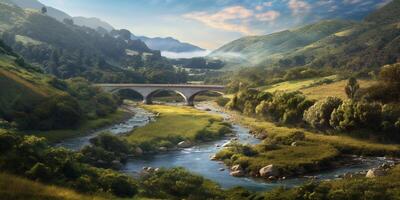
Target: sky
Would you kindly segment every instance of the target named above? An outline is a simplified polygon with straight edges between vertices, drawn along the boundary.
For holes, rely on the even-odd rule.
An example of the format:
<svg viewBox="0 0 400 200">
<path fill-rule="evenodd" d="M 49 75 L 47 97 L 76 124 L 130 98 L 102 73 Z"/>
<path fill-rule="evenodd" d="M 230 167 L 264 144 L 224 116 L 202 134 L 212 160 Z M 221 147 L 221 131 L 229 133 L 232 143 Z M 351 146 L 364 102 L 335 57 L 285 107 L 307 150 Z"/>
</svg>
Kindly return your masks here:
<svg viewBox="0 0 400 200">
<path fill-rule="evenodd" d="M 341 19 L 360 20 L 367 14 L 389 2 L 391 0 L 40 0 L 43 4 L 57 8 L 73 16 L 96 17 L 109 23 L 118 29 L 129 29 L 133 34 L 154 37 L 173 37 L 182 41 L 191 43 L 200 47 L 211 50 L 215 49 L 231 41 L 244 36 L 261 35 L 294 28 L 325 19 Z"/>
</svg>

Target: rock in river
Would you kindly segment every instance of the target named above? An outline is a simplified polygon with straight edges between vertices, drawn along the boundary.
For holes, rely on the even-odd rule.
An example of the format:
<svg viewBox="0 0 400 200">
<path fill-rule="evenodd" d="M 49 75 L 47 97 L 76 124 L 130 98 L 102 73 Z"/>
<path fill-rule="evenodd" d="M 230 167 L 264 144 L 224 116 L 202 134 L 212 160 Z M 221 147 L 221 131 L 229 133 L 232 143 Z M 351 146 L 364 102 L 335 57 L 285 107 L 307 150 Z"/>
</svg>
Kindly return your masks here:
<svg viewBox="0 0 400 200">
<path fill-rule="evenodd" d="M 231 167 L 231 170 L 234 171 L 241 171 L 242 169 L 243 168 L 239 165 L 235 165 Z"/>
<path fill-rule="evenodd" d="M 179 142 L 178 145 L 179 148 L 188 148 L 192 146 L 192 143 L 189 141 L 181 141 L 183 142 Z"/>
<path fill-rule="evenodd" d="M 369 178 L 373 178 L 381 176 L 384 176 L 385 175 L 385 171 L 381 169 L 371 169 L 367 172 L 366 177 Z"/>
<path fill-rule="evenodd" d="M 233 171 L 229 174 L 232 176 L 237 177 L 243 177 L 244 175 L 243 171 L 242 170 L 238 170 L 237 171 Z"/>
<path fill-rule="evenodd" d="M 275 177 L 279 176 L 279 170 L 274 167 L 275 166 L 271 164 L 271 165 L 266 166 L 260 169 L 259 172 L 260 176 L 266 178 L 273 176 Z"/>
<path fill-rule="evenodd" d="M 141 154 L 142 156 L 144 152 L 143 151 L 140 147 L 136 147 L 135 150 L 135 155 L 141 156 Z"/>
</svg>

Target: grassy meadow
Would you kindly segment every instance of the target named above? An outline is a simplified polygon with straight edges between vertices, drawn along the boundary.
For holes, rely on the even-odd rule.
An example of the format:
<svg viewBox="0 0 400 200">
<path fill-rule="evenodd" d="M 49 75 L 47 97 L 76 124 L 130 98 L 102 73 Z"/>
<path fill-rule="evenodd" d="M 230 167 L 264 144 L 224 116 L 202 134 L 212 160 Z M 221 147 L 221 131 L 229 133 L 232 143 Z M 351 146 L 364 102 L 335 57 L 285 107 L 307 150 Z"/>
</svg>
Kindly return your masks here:
<svg viewBox="0 0 400 200">
<path fill-rule="evenodd" d="M 319 77 L 307 79 L 288 81 L 283 82 L 267 86 L 261 87 L 260 89 L 268 92 L 283 91 L 287 92 L 298 91 L 302 92 L 306 96 L 311 99 L 320 100 L 332 96 L 338 97 L 342 99 L 347 99 L 344 89 L 347 83 L 347 80 L 339 80 L 337 75 L 330 76 L 324 77 Z M 367 80 L 358 80 L 361 88 L 365 88 L 373 84 L 375 81 Z M 326 81 L 329 83 L 322 83 Z"/>
<path fill-rule="evenodd" d="M 264 121 L 249 117 L 235 115 L 235 121 L 239 122 L 244 125 L 249 127 L 257 132 L 263 132 L 267 133 L 268 137 L 276 138 L 277 137 L 285 137 L 291 134 L 291 133 L 299 131 L 305 133 L 305 140 L 311 141 L 323 144 L 329 144 L 333 146 L 339 150 L 344 153 L 353 153 L 361 155 L 373 155 L 377 156 L 394 155 L 400 155 L 400 145 L 390 144 L 384 144 L 372 141 L 355 138 L 343 134 L 333 135 L 329 135 L 321 134 L 301 128 L 294 128 L 290 127 L 278 126 L 272 122 Z"/>
<path fill-rule="evenodd" d="M 133 132 L 126 136 L 128 141 L 129 142 L 143 147 L 147 145 L 161 147 L 173 147 L 179 142 L 188 140 L 192 142 L 209 140 L 220 137 L 229 131 L 229 126 L 225 123 L 223 121 L 222 117 L 214 115 L 189 107 L 178 106 L 160 105 L 143 105 L 143 108 L 155 113 L 158 113 L 156 120 L 143 127 L 137 128 Z"/>
<path fill-rule="evenodd" d="M 240 165 L 246 174 L 252 176 L 257 175 L 259 170 L 264 167 L 273 164 L 278 169 L 282 176 L 291 176 L 300 175 L 329 168 L 343 156 L 350 154 L 365 156 L 400 156 L 400 145 L 390 144 L 384 144 L 368 140 L 357 139 L 344 134 L 328 135 L 315 132 L 301 128 L 280 126 L 274 123 L 242 115 L 231 111 L 234 121 L 252 129 L 254 134 L 259 135 L 265 135 L 266 137 L 260 144 L 249 146 L 238 146 L 234 145 L 223 149 L 216 154 L 216 158 L 222 161 L 229 166 Z M 301 137 L 295 135 L 300 133 Z"/>
</svg>

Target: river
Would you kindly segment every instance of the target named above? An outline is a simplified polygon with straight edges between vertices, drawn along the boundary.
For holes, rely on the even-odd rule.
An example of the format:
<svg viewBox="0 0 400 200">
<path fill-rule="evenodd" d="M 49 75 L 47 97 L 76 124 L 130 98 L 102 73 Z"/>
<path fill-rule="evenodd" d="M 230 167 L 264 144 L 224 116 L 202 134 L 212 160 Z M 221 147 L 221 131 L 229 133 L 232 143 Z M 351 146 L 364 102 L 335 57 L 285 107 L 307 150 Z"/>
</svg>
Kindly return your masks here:
<svg viewBox="0 0 400 200">
<path fill-rule="evenodd" d="M 224 188 L 229 188 L 237 186 L 241 186 L 250 190 L 257 191 L 269 190 L 281 186 L 292 187 L 303 183 L 308 180 L 305 178 L 295 178 L 269 183 L 263 181 L 259 179 L 247 178 L 239 178 L 230 176 L 230 171 L 223 163 L 210 160 L 210 157 L 219 151 L 222 145 L 230 141 L 233 138 L 224 138 L 214 142 L 206 143 L 189 148 L 155 155 L 150 155 L 145 158 L 136 159 L 132 159 L 123 167 L 122 172 L 136 176 L 141 172 L 143 167 L 150 167 L 157 168 L 164 167 L 168 168 L 173 167 L 183 167 L 193 172 L 220 184 Z M 146 125 L 149 121 L 153 120 L 154 115 L 144 109 L 131 107 L 130 110 L 136 113 L 133 117 L 123 123 L 118 124 L 96 132 L 88 136 L 84 137 L 67 140 L 58 145 L 75 150 L 79 150 L 84 146 L 89 144 L 89 140 L 102 132 L 107 131 L 116 135 L 129 132 L 135 128 Z M 353 173 L 362 171 L 377 167 L 388 161 L 383 158 L 353 158 L 360 161 L 355 164 L 337 169 L 310 174 L 310 176 L 316 176 L 320 180 L 334 179 L 346 173 Z M 249 129 L 237 124 L 233 124 L 233 130 L 240 143 L 256 144 L 261 142 L 252 136 Z M 206 103 L 203 103 L 196 106 L 196 108 L 221 115 L 227 120 L 229 120 L 229 115 Z"/>
</svg>

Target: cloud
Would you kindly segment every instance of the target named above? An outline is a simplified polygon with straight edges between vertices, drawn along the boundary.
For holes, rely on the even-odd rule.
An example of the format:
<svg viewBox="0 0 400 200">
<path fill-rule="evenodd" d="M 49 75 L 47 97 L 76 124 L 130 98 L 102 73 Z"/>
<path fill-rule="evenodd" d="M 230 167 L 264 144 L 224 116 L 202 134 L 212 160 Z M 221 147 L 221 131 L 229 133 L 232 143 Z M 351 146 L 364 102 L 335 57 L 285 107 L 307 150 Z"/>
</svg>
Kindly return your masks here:
<svg viewBox="0 0 400 200">
<path fill-rule="evenodd" d="M 363 1 L 364 0 L 343 0 L 343 3 L 346 4 L 357 4 Z"/>
<path fill-rule="evenodd" d="M 311 5 L 304 1 L 300 0 L 289 0 L 288 5 L 291 10 L 293 15 L 298 15 L 307 12 L 311 9 Z"/>
<path fill-rule="evenodd" d="M 268 21 L 268 22 L 276 20 L 280 15 L 280 12 L 274 11 L 267 11 L 267 12 L 259 14 L 256 15 L 256 18 L 260 21 Z"/>
<path fill-rule="evenodd" d="M 197 12 L 185 14 L 183 17 L 188 19 L 192 19 L 201 22 L 206 25 L 213 28 L 242 33 L 242 34 L 249 35 L 253 34 L 246 22 L 246 19 L 250 19 L 254 15 L 253 11 L 248 9 L 241 6 L 234 6 L 228 7 L 222 10 L 212 14 L 205 12 Z"/>
<path fill-rule="evenodd" d="M 267 1 L 269 2 L 265 2 L 260 5 L 259 5 L 254 8 L 258 11 L 260 11 L 264 9 L 264 8 L 271 7 L 273 4 L 273 2 Z"/>
<path fill-rule="evenodd" d="M 246 35 L 252 35 L 256 34 L 256 31 L 253 31 L 251 26 L 264 22 L 271 22 L 277 19 L 281 14 L 280 12 L 274 10 L 270 10 L 265 12 L 256 12 L 261 10 L 264 8 L 257 7 L 253 8 L 256 10 L 251 10 L 246 8 L 242 6 L 230 6 L 232 7 L 227 7 L 217 12 L 212 13 L 206 12 L 194 12 L 183 15 L 184 18 L 198 21 L 212 28 L 219 29 L 227 31 L 236 32 Z M 273 4 L 271 3 L 267 3 L 267 7 Z"/>
</svg>

